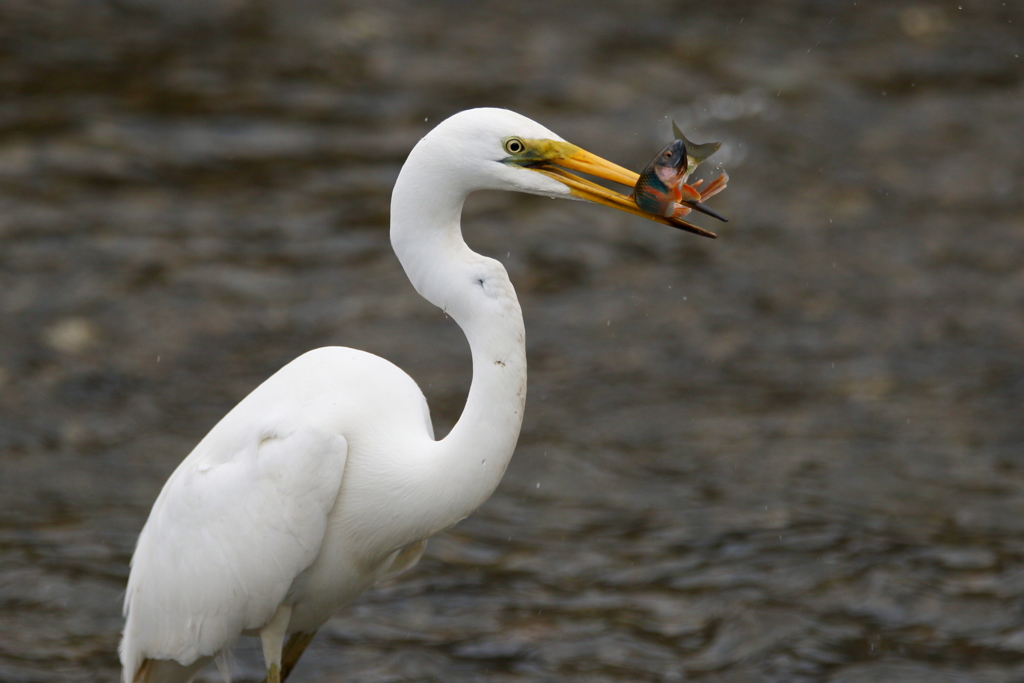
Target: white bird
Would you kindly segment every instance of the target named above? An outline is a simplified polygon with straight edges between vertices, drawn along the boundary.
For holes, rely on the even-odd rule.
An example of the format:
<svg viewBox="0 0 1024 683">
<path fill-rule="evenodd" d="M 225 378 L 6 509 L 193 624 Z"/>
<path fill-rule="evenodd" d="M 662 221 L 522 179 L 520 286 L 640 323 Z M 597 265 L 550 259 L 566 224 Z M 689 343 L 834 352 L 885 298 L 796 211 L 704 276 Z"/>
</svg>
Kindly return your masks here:
<svg viewBox="0 0 1024 683">
<path fill-rule="evenodd" d="M 526 396 L 526 360 L 522 312 L 507 273 L 499 262 L 473 252 L 462 239 L 460 217 L 465 198 L 475 190 L 496 189 L 593 201 L 693 232 L 706 233 L 681 221 L 644 214 L 630 198 L 567 172 L 572 169 L 633 187 L 638 175 L 579 149 L 531 120 L 508 110 L 474 109 L 451 116 L 418 142 L 399 174 L 392 197 L 390 234 L 393 248 L 417 292 L 452 317 L 465 333 L 472 351 L 473 377 L 464 412 L 446 439 L 435 440 L 427 403 L 415 381 L 392 363 L 370 353 L 343 347 L 320 348 L 298 357 L 260 385 L 221 420 L 172 473 L 152 508 L 134 552 L 124 604 L 126 622 L 120 647 L 123 683 L 185 682 L 244 635 L 260 636 L 269 683 L 283 682 L 320 625 L 376 581 L 414 566 L 424 551 L 426 539 L 466 518 L 494 492 L 510 460 L 520 431 Z"/>
</svg>

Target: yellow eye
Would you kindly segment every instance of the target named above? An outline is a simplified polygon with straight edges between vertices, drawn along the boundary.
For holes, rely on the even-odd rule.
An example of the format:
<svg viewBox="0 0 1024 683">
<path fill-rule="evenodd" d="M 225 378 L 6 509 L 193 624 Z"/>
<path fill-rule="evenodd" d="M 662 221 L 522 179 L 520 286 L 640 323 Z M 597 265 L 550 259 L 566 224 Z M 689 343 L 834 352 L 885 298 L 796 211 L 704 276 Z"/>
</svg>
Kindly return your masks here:
<svg viewBox="0 0 1024 683">
<path fill-rule="evenodd" d="M 526 148 L 524 143 L 520 139 L 512 137 L 506 140 L 504 144 L 504 149 L 509 153 L 514 155 L 522 153 Z"/>
</svg>

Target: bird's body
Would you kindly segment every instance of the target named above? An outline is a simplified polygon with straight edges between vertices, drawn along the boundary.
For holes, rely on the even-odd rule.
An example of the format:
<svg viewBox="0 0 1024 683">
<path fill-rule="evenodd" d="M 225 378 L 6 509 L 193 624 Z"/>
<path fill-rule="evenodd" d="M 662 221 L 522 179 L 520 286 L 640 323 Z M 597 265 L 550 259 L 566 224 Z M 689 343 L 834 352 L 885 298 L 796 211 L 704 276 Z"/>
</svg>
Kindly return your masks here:
<svg viewBox="0 0 1024 683">
<path fill-rule="evenodd" d="M 130 603 L 123 650 L 127 656 L 139 652 L 187 662 L 215 654 L 241 633 L 264 627 L 287 597 L 293 606 L 290 631 L 315 631 L 330 615 L 333 605 L 346 603 L 387 570 L 393 552 L 430 535 L 413 520 L 393 519 L 402 510 L 382 495 L 374 498 L 367 482 L 377 482 L 398 493 L 432 434 L 424 397 L 410 377 L 384 359 L 354 349 L 326 348 L 303 354 L 260 385 L 218 423 L 168 479 L 141 536 L 128 589 Z M 360 519 L 388 519 L 393 523 L 367 534 L 360 527 Z M 372 516 L 356 513 L 373 509 Z"/>
<path fill-rule="evenodd" d="M 499 483 L 514 450 L 522 422 L 526 391 L 525 337 L 521 309 L 503 265 L 470 250 L 461 236 L 460 217 L 465 196 L 477 189 L 508 189 L 546 195 L 584 198 L 637 212 L 574 181 L 562 179 L 546 162 L 553 158 L 570 168 L 604 163 L 607 177 L 627 184 L 637 175 L 581 152 L 535 122 L 505 110 L 470 110 L 448 119 L 415 146 L 397 181 L 392 201 L 391 242 L 417 292 L 453 317 L 466 334 L 472 353 L 474 376 L 464 412 L 450 434 L 435 441 L 427 404 L 415 381 L 389 361 L 361 351 L 333 346 L 308 352 L 282 368 L 237 405 L 206 436 L 168 479 L 139 538 L 125 599 L 126 624 L 121 649 L 124 683 L 190 680 L 196 671 L 246 633 L 260 635 L 271 681 L 285 676 L 309 638 L 332 614 L 380 578 L 403 570 L 418 562 L 427 538 L 466 517 L 489 497 Z"/>
</svg>

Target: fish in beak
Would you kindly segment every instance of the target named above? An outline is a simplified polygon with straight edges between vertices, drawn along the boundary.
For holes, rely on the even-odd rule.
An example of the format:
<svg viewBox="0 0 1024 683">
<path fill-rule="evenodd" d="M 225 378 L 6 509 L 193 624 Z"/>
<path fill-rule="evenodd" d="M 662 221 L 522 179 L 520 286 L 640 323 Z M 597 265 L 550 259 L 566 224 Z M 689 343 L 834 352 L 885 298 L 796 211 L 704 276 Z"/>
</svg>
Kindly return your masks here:
<svg viewBox="0 0 1024 683">
<path fill-rule="evenodd" d="M 637 188 L 642 176 L 566 142 L 546 139 L 533 139 L 515 138 L 504 141 L 506 149 L 513 153 L 504 161 L 546 175 L 568 186 L 572 197 L 607 206 L 699 235 L 711 238 L 718 237 L 714 233 L 682 220 L 675 212 L 667 214 L 663 211 L 650 211 L 636 201 L 633 195 L 622 194 L 570 172 L 575 171 L 623 185 L 631 189 Z M 723 179 L 720 187 L 714 187 L 721 178 L 709 186 L 710 196 L 724 189 L 726 183 Z M 698 203 L 702 201 L 700 193 L 695 191 Z M 690 194 L 685 199 L 694 200 Z M 647 196 L 645 189 L 643 197 Z"/>
<path fill-rule="evenodd" d="M 698 144 L 688 141 L 673 121 L 672 126 L 676 139 L 662 150 L 640 175 L 633 194 L 636 204 L 647 212 L 679 219 L 686 216 L 693 210 L 709 215 L 723 221 L 728 220 L 720 214 L 702 205 L 705 200 L 725 189 L 729 177 L 724 172 L 701 191 L 702 179 L 690 185 L 686 181 L 697 166 L 719 149 L 721 142 Z"/>
</svg>

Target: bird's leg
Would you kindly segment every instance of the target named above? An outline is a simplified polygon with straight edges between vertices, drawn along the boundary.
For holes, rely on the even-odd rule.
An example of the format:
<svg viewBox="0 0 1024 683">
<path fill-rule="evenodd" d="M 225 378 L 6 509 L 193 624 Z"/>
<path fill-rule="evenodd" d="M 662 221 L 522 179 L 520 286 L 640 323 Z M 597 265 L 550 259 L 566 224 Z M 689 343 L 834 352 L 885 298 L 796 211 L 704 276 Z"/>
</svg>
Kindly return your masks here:
<svg viewBox="0 0 1024 683">
<path fill-rule="evenodd" d="M 281 661 L 284 638 L 290 621 L 292 609 L 290 605 L 281 604 L 270 621 L 259 631 L 267 671 L 266 678 L 267 683 L 282 683 Z"/>
<path fill-rule="evenodd" d="M 291 635 L 284 647 L 282 655 L 280 673 L 280 683 L 284 683 L 309 644 L 315 635 L 315 632 L 309 633 L 298 632 Z M 264 679 L 263 683 L 270 683 L 269 677 Z"/>
<path fill-rule="evenodd" d="M 280 683 L 284 683 L 305 650 L 315 635 L 315 632 L 309 633 L 298 632 L 291 635 L 283 649 L 281 660 L 280 673 Z M 263 679 L 262 683 L 270 683 L 269 675 Z"/>
</svg>

